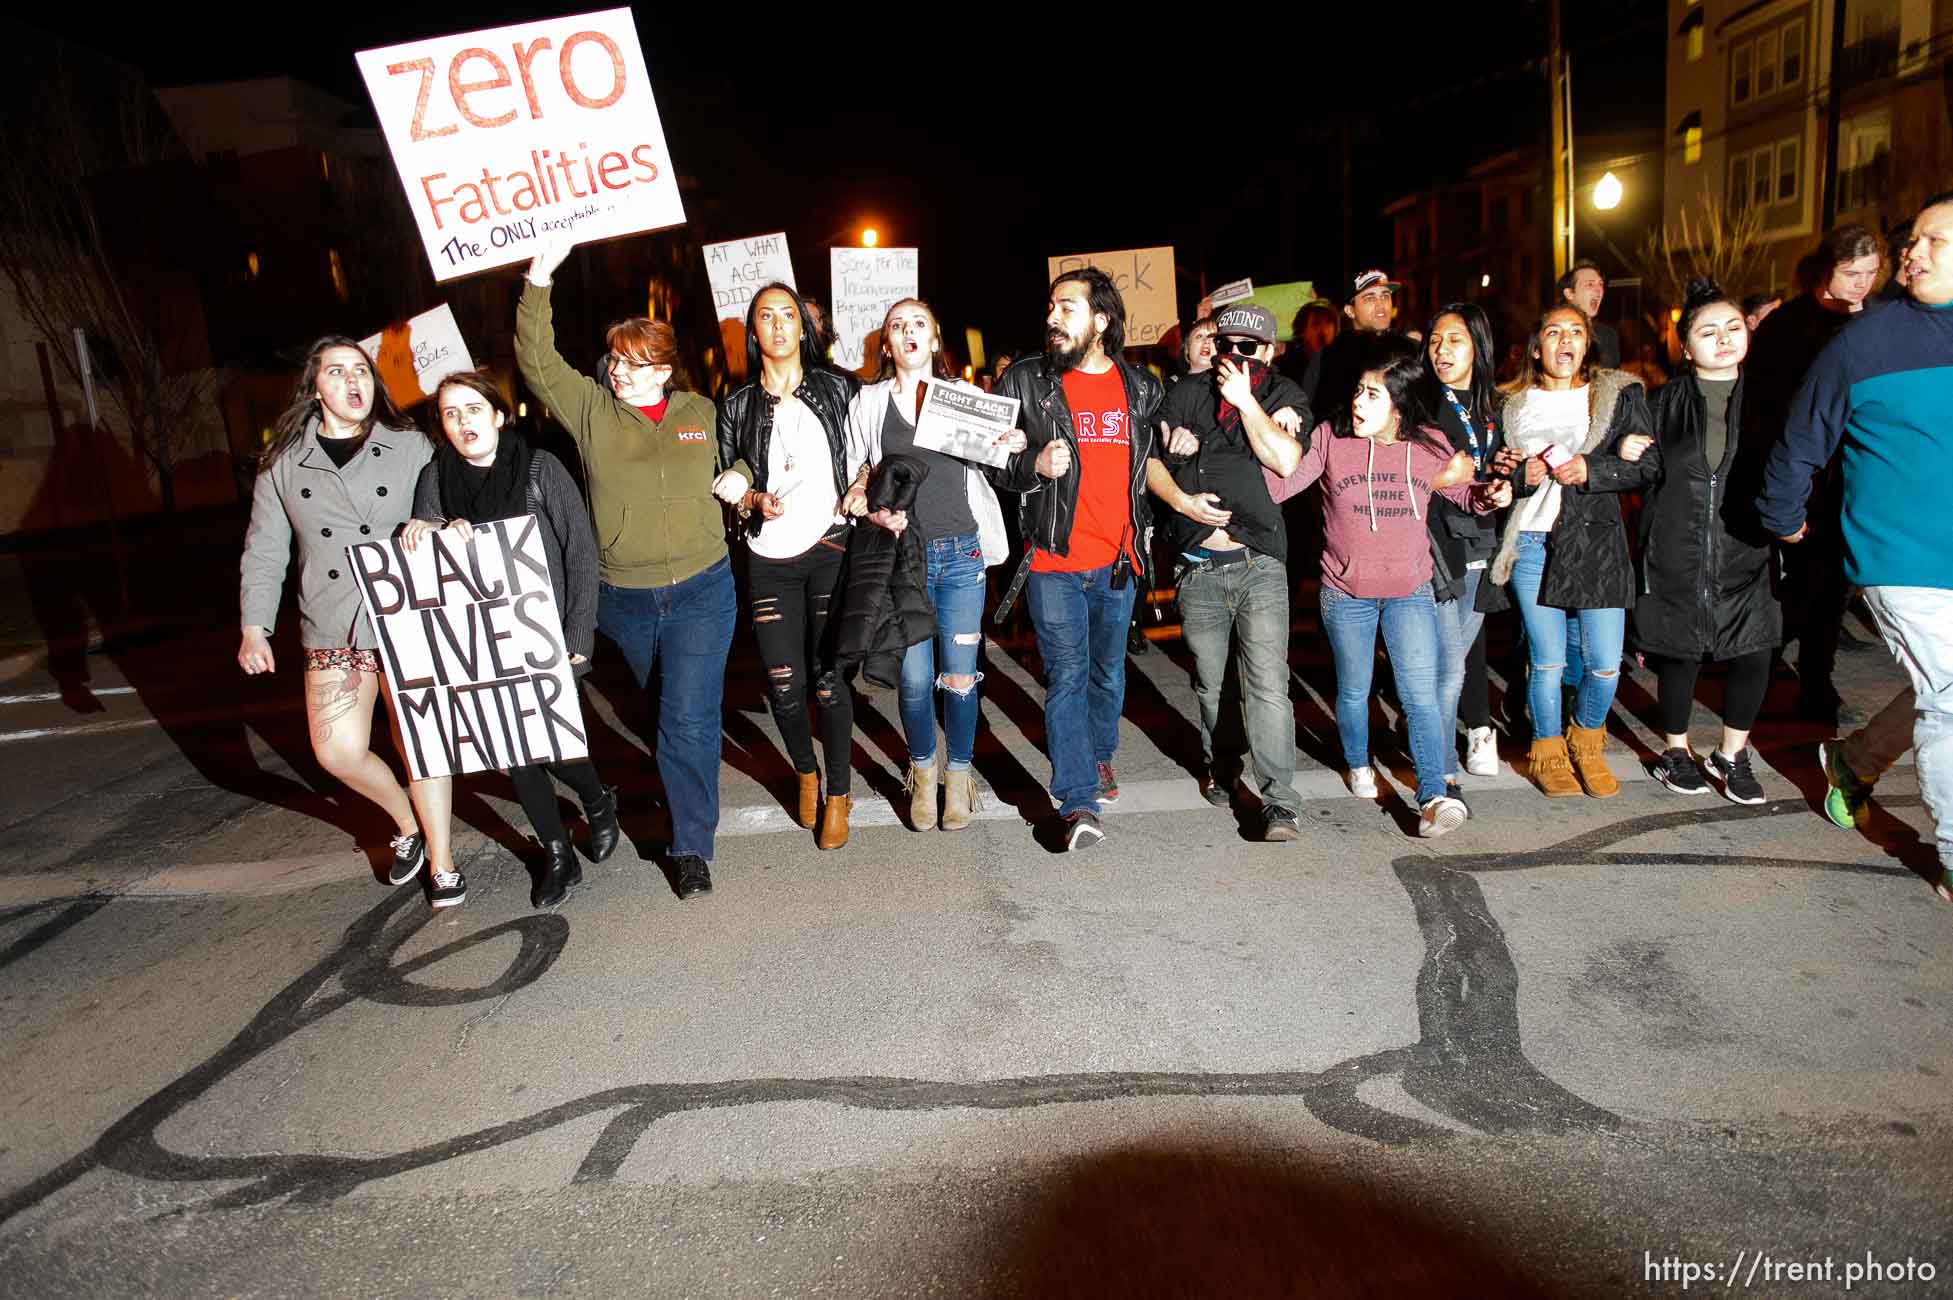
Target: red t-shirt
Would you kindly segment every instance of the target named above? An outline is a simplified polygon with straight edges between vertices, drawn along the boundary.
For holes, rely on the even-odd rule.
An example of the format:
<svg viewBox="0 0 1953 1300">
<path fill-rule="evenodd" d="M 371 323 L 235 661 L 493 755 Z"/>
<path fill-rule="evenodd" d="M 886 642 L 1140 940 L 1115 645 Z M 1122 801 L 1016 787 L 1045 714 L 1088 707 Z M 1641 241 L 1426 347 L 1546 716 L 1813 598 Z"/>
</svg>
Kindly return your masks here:
<svg viewBox="0 0 1953 1300">
<path fill-rule="evenodd" d="M 669 406 L 669 395 L 667 397 L 654 405 L 641 405 L 636 408 L 654 423 L 661 422 Z"/>
<path fill-rule="evenodd" d="M 1126 390 L 1119 368 L 1115 365 L 1100 374 L 1087 374 L 1076 369 L 1065 372 L 1062 379 L 1066 400 L 1072 411 L 1080 485 L 1069 538 L 1068 555 L 1060 557 L 1038 548 L 1033 555 L 1032 569 L 1039 572 L 1081 572 L 1111 566 L 1117 557 L 1122 541 L 1137 561 L 1136 540 L 1132 535 L 1130 505 L 1132 440 Z"/>
</svg>

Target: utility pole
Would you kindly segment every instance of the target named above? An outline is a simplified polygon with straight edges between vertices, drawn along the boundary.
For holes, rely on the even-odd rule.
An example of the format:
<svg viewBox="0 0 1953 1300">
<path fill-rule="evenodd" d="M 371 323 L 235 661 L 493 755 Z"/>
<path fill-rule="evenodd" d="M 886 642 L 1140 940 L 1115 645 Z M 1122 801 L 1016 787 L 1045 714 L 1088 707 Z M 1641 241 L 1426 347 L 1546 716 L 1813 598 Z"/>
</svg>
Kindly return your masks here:
<svg viewBox="0 0 1953 1300">
<path fill-rule="evenodd" d="M 1563 45 L 1559 0 L 1547 0 L 1548 52 L 1546 69 L 1551 109 L 1550 144 L 1550 165 L 1552 169 L 1552 228 L 1551 233 L 1553 278 L 1563 276 L 1573 260 L 1573 221 L 1574 217 L 1573 152 L 1569 66 Z"/>
<path fill-rule="evenodd" d="M 1841 65 L 1845 42 L 1847 5 L 1844 0 L 1830 0 L 1833 17 L 1828 64 L 1829 68 L 1821 209 L 1819 231 L 1829 231 L 1836 222 L 1838 193 L 1838 159 L 1842 98 L 1844 88 Z"/>
</svg>

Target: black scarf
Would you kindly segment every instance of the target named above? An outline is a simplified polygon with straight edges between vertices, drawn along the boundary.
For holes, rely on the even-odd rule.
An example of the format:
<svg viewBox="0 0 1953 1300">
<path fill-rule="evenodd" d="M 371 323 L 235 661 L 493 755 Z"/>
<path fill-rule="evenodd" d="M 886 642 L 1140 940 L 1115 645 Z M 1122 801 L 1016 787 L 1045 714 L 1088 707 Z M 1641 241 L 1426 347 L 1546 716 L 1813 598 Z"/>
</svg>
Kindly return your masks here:
<svg viewBox="0 0 1953 1300">
<path fill-rule="evenodd" d="M 514 429 L 505 427 L 501 432 L 495 461 L 485 469 L 470 465 L 444 437 L 437 453 L 441 506 L 447 518 L 478 522 L 528 514 L 527 487 L 529 463 L 532 453 L 525 440 Z"/>
</svg>

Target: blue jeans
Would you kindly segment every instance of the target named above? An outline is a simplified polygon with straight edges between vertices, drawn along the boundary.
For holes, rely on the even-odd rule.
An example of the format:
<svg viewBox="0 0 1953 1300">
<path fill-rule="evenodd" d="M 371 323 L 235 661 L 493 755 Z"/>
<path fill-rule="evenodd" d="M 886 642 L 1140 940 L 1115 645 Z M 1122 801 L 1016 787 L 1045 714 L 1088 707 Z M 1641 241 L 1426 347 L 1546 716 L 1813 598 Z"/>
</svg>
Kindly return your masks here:
<svg viewBox="0 0 1953 1300">
<path fill-rule="evenodd" d="M 1437 604 L 1439 651 L 1437 687 L 1441 734 L 1445 745 L 1445 761 L 1449 770 L 1455 771 L 1457 718 L 1466 671 L 1467 658 L 1484 620 L 1484 614 L 1474 609 L 1476 594 L 1485 573 L 1484 569 L 1472 569 L 1465 572 L 1463 590 L 1456 600 Z"/>
<path fill-rule="evenodd" d="M 1344 594 L 1325 582 L 1320 592 L 1321 622 L 1331 645 L 1337 675 L 1336 719 L 1347 768 L 1370 766 L 1369 711 L 1377 635 L 1380 626 L 1406 716 L 1419 806 L 1444 794 L 1449 758 L 1441 733 L 1436 689 L 1439 646 L 1438 613 L 1428 581 L 1407 596 L 1392 598 L 1360 598 Z"/>
<path fill-rule="evenodd" d="M 1561 688 L 1569 660 L 1568 641 L 1569 623 L 1576 620 L 1584 668 L 1579 678 L 1574 723 L 1588 729 L 1603 727 L 1617 689 L 1625 635 L 1626 610 L 1612 608 L 1568 610 L 1539 603 L 1539 593 L 1547 556 L 1547 533 L 1521 532 L 1510 583 L 1520 607 L 1527 640 L 1530 669 L 1528 695 L 1535 739 L 1562 735 Z"/>
<path fill-rule="evenodd" d="M 667 588 L 625 588 L 600 583 L 597 627 L 621 650 L 640 688 L 645 688 L 657 667 L 660 713 L 655 756 L 670 808 L 673 830 L 672 853 L 712 860 L 719 816 L 723 683 L 736 614 L 735 588 L 729 559 L 722 559 L 699 574 Z"/>
<path fill-rule="evenodd" d="M 1098 811 L 1098 762 L 1110 762 L 1116 750 L 1125 683 L 1127 631 L 1138 585 L 1136 577 L 1119 590 L 1112 587 L 1113 565 L 1082 572 L 1031 572 L 1028 579 L 1029 605 L 1047 680 L 1044 714 L 1047 750 L 1054 768 L 1050 791 L 1060 804 L 1060 815 Z"/>
<path fill-rule="evenodd" d="M 1925 808 L 1935 821 L 1937 849 L 1943 868 L 1953 867 L 1953 589 L 1875 585 L 1863 591 L 1887 645 L 1907 673 L 1912 685 L 1913 723 L 1912 736 L 1917 776 Z M 1859 773 L 1864 778 L 1875 780 L 1879 772 Z M 1896 711 L 1888 707 L 1874 722 Z"/>
<path fill-rule="evenodd" d="M 979 710 L 976 683 L 982 679 L 977 667 L 982 638 L 981 621 L 985 590 L 985 564 L 976 532 L 933 539 L 925 544 L 928 594 L 938 623 L 937 637 L 909 646 L 902 661 L 898 695 L 899 712 L 912 766 L 927 767 L 934 761 L 936 733 L 935 687 L 944 689 L 943 719 L 949 771 L 970 768 Z M 944 676 L 971 676 L 974 680 L 962 690 L 941 683 L 939 672 Z"/>
<path fill-rule="evenodd" d="M 1183 640 L 1195 658 L 1195 682 L 1204 754 L 1211 771 L 1215 761 L 1213 739 L 1218 720 L 1231 640 L 1238 636 L 1244 727 L 1263 805 L 1297 809 L 1300 799 L 1293 785 L 1296 753 L 1295 715 L 1289 691 L 1289 589 L 1285 564 L 1265 555 L 1253 554 L 1246 560 L 1224 566 L 1188 562 L 1180 568 L 1177 583 Z"/>
</svg>

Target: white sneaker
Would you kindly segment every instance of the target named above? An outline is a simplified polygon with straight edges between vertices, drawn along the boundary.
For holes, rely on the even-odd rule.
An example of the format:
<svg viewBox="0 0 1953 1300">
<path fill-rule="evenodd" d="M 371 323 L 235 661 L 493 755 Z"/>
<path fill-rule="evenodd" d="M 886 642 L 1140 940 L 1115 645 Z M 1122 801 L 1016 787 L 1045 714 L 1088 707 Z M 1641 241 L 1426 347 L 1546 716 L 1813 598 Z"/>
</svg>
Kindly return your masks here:
<svg viewBox="0 0 1953 1300">
<path fill-rule="evenodd" d="M 1463 824 L 1468 815 L 1468 809 L 1461 800 L 1447 796 L 1441 796 L 1428 801 L 1421 810 L 1417 835 L 1423 838 L 1435 838 L 1445 834 Z"/>
<path fill-rule="evenodd" d="M 1469 729 L 1465 769 L 1471 775 L 1485 777 L 1497 775 L 1499 761 L 1494 731 L 1489 727 L 1478 727 Z"/>
<path fill-rule="evenodd" d="M 1377 799 L 1379 791 L 1372 766 L 1363 766 L 1349 770 L 1348 776 L 1349 787 L 1353 796 L 1365 799 Z"/>
</svg>

